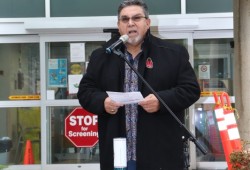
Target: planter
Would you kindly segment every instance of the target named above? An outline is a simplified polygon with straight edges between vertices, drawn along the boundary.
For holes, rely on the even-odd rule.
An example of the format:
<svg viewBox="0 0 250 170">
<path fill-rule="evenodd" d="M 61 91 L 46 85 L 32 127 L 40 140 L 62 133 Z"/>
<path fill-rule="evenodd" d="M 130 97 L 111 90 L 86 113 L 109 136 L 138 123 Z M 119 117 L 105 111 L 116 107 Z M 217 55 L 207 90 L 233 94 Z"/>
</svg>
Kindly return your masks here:
<svg viewBox="0 0 250 170">
<path fill-rule="evenodd" d="M 248 141 L 243 141 L 243 145 L 242 150 L 238 151 L 233 151 L 230 155 L 230 161 L 232 165 L 233 170 L 250 170 L 250 148 L 248 147 L 250 144 L 250 142 Z"/>
</svg>

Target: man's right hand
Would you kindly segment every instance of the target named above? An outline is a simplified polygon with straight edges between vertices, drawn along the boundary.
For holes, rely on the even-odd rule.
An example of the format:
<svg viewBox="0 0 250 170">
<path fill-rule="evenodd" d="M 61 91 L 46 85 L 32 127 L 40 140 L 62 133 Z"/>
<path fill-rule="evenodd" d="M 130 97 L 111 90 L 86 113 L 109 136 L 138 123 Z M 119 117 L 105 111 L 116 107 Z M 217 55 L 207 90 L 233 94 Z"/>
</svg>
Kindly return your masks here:
<svg viewBox="0 0 250 170">
<path fill-rule="evenodd" d="M 112 101 L 110 97 L 107 97 L 104 101 L 104 107 L 106 112 L 110 114 L 116 114 L 119 108 L 123 106 L 123 104 L 115 102 L 113 100 Z"/>
</svg>

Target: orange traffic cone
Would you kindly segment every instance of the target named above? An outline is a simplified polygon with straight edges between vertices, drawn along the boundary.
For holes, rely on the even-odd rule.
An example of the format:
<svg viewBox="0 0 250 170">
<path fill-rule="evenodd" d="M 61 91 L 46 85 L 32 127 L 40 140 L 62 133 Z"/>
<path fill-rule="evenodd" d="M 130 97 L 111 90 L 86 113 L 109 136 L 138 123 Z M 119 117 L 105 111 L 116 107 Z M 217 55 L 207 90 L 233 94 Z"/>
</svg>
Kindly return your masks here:
<svg viewBox="0 0 250 170">
<path fill-rule="evenodd" d="M 24 155 L 24 159 L 23 164 L 34 164 L 34 158 L 33 154 L 32 145 L 30 140 L 28 140 L 27 139 L 26 144 Z"/>
<path fill-rule="evenodd" d="M 240 151 L 242 148 L 242 146 L 239 132 L 237 123 L 232 106 L 230 101 L 229 96 L 226 92 L 223 92 L 221 95 L 221 99 L 222 105 L 224 108 L 224 115 L 228 131 L 228 133 L 231 145 L 234 151 Z M 225 98 L 227 103 L 224 104 L 224 100 Z"/>
<path fill-rule="evenodd" d="M 224 112 L 222 103 L 216 92 L 213 92 L 214 97 L 215 101 L 215 106 L 214 111 L 217 123 L 217 125 L 220 135 L 221 141 L 223 148 L 226 161 L 228 166 L 228 170 L 232 170 L 232 165 L 230 161 L 230 155 L 233 151 L 233 149 L 231 145 L 227 129 L 226 121 L 224 116 Z"/>
</svg>

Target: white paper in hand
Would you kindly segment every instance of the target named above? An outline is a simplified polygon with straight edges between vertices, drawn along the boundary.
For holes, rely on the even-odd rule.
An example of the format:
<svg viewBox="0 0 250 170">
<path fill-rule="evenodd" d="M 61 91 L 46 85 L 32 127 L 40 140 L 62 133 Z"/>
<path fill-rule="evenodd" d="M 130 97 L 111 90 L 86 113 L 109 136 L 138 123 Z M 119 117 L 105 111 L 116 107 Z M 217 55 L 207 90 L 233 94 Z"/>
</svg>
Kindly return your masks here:
<svg viewBox="0 0 250 170">
<path fill-rule="evenodd" d="M 143 100 L 143 97 L 141 93 L 142 92 L 115 92 L 107 91 L 107 93 L 111 99 L 112 100 L 119 103 L 126 104 L 131 104 L 141 102 L 139 101 Z"/>
</svg>

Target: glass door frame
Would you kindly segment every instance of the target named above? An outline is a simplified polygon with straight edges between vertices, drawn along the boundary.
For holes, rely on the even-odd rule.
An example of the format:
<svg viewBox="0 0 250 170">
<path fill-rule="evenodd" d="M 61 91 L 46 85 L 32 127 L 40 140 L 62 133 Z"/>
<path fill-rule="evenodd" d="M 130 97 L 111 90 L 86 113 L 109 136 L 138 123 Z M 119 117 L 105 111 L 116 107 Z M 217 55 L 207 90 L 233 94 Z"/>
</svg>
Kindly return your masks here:
<svg viewBox="0 0 250 170">
<path fill-rule="evenodd" d="M 189 53 L 190 57 L 190 62 L 193 67 L 194 63 L 194 39 L 210 39 L 229 38 L 233 38 L 233 30 L 221 30 L 207 31 L 199 30 L 201 31 L 180 32 L 169 32 L 165 31 L 155 33 L 153 32 L 155 35 L 163 39 L 183 39 L 187 40 L 187 49 Z M 224 169 L 228 168 L 226 162 L 197 162 L 196 157 L 196 147 L 194 143 L 193 142 L 189 142 L 190 150 L 190 169 Z M 189 117 L 188 127 L 187 128 L 192 132 L 190 133 L 195 134 L 195 119 L 194 115 L 195 110 L 194 105 L 197 104 L 215 104 L 213 97 L 200 97 L 200 99 L 193 105 L 188 109 Z M 231 103 L 235 103 L 235 98 L 234 96 L 230 96 Z"/>
<path fill-rule="evenodd" d="M 39 43 L 40 41 L 39 36 L 37 35 L 8 35 L 10 36 L 3 35 L 5 36 L 0 36 L 0 44 L 4 44 L 23 43 Z M 12 100 L 14 101 L 8 100 L 0 100 L 0 108 L 14 108 L 37 107 L 41 107 L 41 103 L 40 100 Z M 35 164 L 33 165 L 26 166 L 22 165 L 6 165 L 8 166 L 8 170 L 41 170 L 41 165 L 37 164 Z M 42 125 L 43 124 L 39 125 L 42 126 Z M 0 116 L 1 118 L 1 114 Z"/>
<path fill-rule="evenodd" d="M 42 129 L 41 133 L 42 137 L 42 148 L 41 163 L 42 169 L 51 170 L 55 169 L 68 170 L 68 169 L 75 170 L 79 170 L 79 168 L 91 170 L 98 170 L 100 166 L 99 164 L 48 164 L 50 146 L 49 137 L 50 133 L 51 132 L 47 131 L 49 124 L 50 117 L 48 113 L 49 111 L 49 107 L 60 106 L 71 106 L 75 107 L 80 106 L 77 99 L 72 99 L 48 100 L 46 90 L 47 92 L 47 61 L 48 57 L 46 51 L 46 44 L 53 42 L 78 42 L 101 41 L 106 41 L 111 38 L 111 34 L 107 33 L 88 33 L 84 34 L 44 34 L 40 36 L 40 55 L 41 59 L 40 63 L 41 73 L 40 78 L 41 76 L 41 111 L 42 119 L 41 117 Z"/>
<path fill-rule="evenodd" d="M 193 40 L 198 39 L 212 39 L 229 38 L 233 38 L 233 30 L 216 30 L 214 31 L 195 31 L 193 35 Z M 196 164 L 196 168 L 199 169 L 212 169 L 210 168 L 217 169 L 227 169 L 227 163 L 225 162 L 197 162 L 196 160 L 196 156 L 192 156 L 196 154 L 196 149 L 192 147 L 190 153 L 191 151 L 191 168 L 192 166 L 192 165 Z M 200 97 L 200 99 L 194 104 L 215 104 L 213 95 L 212 97 L 209 96 L 205 97 Z M 193 111 L 191 120 L 192 124 L 192 129 L 195 128 L 194 113 Z M 235 103 L 235 96 L 230 96 L 230 100 L 232 104 Z"/>
</svg>

